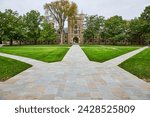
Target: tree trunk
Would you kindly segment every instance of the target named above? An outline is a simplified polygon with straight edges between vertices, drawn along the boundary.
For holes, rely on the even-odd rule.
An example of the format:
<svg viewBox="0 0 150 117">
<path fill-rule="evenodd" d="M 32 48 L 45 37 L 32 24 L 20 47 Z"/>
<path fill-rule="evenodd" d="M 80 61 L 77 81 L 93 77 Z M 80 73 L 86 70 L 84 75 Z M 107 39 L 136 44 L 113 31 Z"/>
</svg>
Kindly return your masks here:
<svg viewBox="0 0 150 117">
<path fill-rule="evenodd" d="M 14 45 L 13 44 L 13 39 L 10 39 L 10 46 Z"/>
<path fill-rule="evenodd" d="M 131 41 L 131 45 L 133 45 L 133 41 L 131 39 L 130 43 Z"/>
<path fill-rule="evenodd" d="M 105 46 L 107 44 L 107 40 L 105 38 L 104 40 L 105 42 Z"/>
<path fill-rule="evenodd" d="M 50 42 L 48 39 L 48 44 L 49 46 Z"/>
<path fill-rule="evenodd" d="M 37 40 L 35 38 L 34 43 L 36 46 L 37 44 Z"/>
<path fill-rule="evenodd" d="M 101 43 L 101 39 L 100 38 L 97 40 L 100 42 L 98 42 L 100 46 Z"/>
<path fill-rule="evenodd" d="M 2 40 L 0 40 L 0 44 L 2 44 Z"/>
<path fill-rule="evenodd" d="M 27 41 L 25 40 L 24 39 L 24 44 L 27 45 Z"/>
<path fill-rule="evenodd" d="M 20 47 L 22 45 L 22 41 L 20 39 L 19 41 Z"/>
<path fill-rule="evenodd" d="M 63 29 L 60 34 L 60 45 L 64 44 L 63 43 Z"/>
</svg>

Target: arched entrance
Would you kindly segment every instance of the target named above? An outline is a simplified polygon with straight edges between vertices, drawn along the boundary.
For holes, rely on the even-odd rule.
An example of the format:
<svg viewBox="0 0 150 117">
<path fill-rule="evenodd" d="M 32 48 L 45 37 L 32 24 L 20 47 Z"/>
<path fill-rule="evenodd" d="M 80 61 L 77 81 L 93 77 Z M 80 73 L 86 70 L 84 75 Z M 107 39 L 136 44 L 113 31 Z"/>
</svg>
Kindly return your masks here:
<svg viewBox="0 0 150 117">
<path fill-rule="evenodd" d="M 79 38 L 78 37 L 74 37 L 73 39 L 73 43 L 79 43 Z"/>
</svg>

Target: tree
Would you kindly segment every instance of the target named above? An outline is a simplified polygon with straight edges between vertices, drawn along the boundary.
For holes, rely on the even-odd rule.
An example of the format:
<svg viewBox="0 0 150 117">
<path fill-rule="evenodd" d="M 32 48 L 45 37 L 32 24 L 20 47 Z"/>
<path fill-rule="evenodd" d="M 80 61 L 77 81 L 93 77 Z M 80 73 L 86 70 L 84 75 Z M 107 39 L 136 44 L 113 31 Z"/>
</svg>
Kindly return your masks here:
<svg viewBox="0 0 150 117">
<path fill-rule="evenodd" d="M 143 28 L 144 26 L 143 31 L 143 38 L 145 38 L 145 40 L 149 45 L 150 41 L 150 6 L 147 6 L 142 14 L 141 13 L 140 20 L 142 20 L 143 24 Z"/>
<path fill-rule="evenodd" d="M 15 39 L 15 36 L 17 32 L 16 31 L 16 27 L 17 29 L 16 25 L 18 21 L 18 13 L 15 11 L 10 10 L 12 9 L 6 9 L 2 16 L 3 17 L 2 20 L 2 25 L 1 23 L 2 28 L 3 29 L 1 29 L 3 34 L 2 35 L 2 39 L 6 39 L 10 41 L 10 45 L 13 45 L 13 39 Z"/>
<path fill-rule="evenodd" d="M 53 17 L 56 22 L 57 22 L 59 27 L 60 37 L 61 41 L 60 44 L 63 44 L 63 38 L 64 28 L 65 22 L 67 19 L 68 18 L 74 18 L 76 16 L 77 12 L 77 6 L 75 2 L 69 2 L 69 0 L 58 0 L 50 3 L 46 3 L 44 6 L 44 10 L 45 9 L 47 14 Z"/>
<path fill-rule="evenodd" d="M 42 17 L 41 17 L 39 12 L 34 10 L 29 11 L 31 12 L 26 13 L 26 15 L 24 15 L 24 19 L 26 30 L 26 32 L 27 38 L 32 39 L 34 40 L 34 44 L 37 44 L 37 40 L 39 39 L 40 35 L 40 26 L 42 19 Z"/>
<path fill-rule="evenodd" d="M 2 44 L 2 40 L 4 32 L 3 28 L 4 28 L 3 24 L 4 26 L 4 12 L 3 14 L 0 10 L 0 44 Z"/>
<path fill-rule="evenodd" d="M 138 42 L 138 44 L 143 44 L 144 42 L 143 38 L 142 40 L 142 35 L 145 33 L 143 32 L 144 28 L 143 21 L 138 18 L 136 18 L 132 19 L 129 23 L 128 30 L 129 37 L 130 35 L 129 42 L 130 40 L 132 45 L 133 42 Z"/>
<path fill-rule="evenodd" d="M 84 31 L 84 38 L 87 39 L 93 39 L 93 42 L 95 38 L 101 38 L 102 32 L 103 32 L 104 24 L 105 21 L 103 16 L 91 15 L 93 16 L 87 16 L 85 21 L 85 25 L 86 29 Z"/>
<path fill-rule="evenodd" d="M 126 30 L 126 21 L 121 18 L 123 17 L 119 16 L 114 16 L 110 18 L 105 21 L 105 26 L 104 30 L 105 34 L 104 32 L 105 38 L 111 39 L 109 40 L 113 40 L 112 41 L 114 45 L 118 40 L 123 39 L 123 36 L 125 39 L 126 35 L 126 32 L 125 34 Z"/>
<path fill-rule="evenodd" d="M 42 26 L 41 32 L 40 35 L 40 39 L 45 40 L 48 42 L 49 45 L 49 42 L 55 39 L 56 39 L 57 35 L 56 31 L 53 24 L 51 23 L 46 22 L 48 21 L 44 21 L 41 26 Z"/>
<path fill-rule="evenodd" d="M 23 16 L 19 16 L 18 19 L 18 21 L 15 28 L 16 31 L 15 38 L 16 39 L 20 42 L 20 46 L 21 45 L 23 40 L 26 39 L 26 30 L 24 18 Z"/>
</svg>

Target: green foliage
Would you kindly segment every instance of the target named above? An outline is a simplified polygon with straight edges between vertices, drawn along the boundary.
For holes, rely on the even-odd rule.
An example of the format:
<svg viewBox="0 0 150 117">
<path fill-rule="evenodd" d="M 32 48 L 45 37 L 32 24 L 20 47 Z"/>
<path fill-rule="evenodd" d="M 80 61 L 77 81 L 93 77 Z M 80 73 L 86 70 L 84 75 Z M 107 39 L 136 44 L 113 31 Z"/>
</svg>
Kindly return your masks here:
<svg viewBox="0 0 150 117">
<path fill-rule="evenodd" d="M 24 17 L 26 29 L 26 34 L 29 39 L 34 39 L 36 45 L 37 38 L 38 40 L 40 36 L 40 27 L 39 27 L 41 23 L 42 19 L 42 17 L 41 17 L 39 12 L 34 10 L 29 11 L 31 12 L 26 13 L 26 15 Z"/>
<path fill-rule="evenodd" d="M 147 6 L 143 12 L 142 12 L 140 17 L 129 20 L 128 21 L 124 20 L 121 16 L 114 16 L 106 20 L 103 16 L 91 15 L 93 16 L 87 16 L 85 22 L 85 29 L 83 33 L 85 40 L 89 40 L 94 42 L 94 40 L 102 40 L 106 42 L 108 41 L 109 42 L 113 44 L 117 44 L 117 42 L 127 42 L 127 44 L 132 43 L 130 44 L 136 43 L 134 44 L 148 45 L 150 42 L 150 6 Z M 49 21 L 46 21 L 43 16 L 41 16 L 39 12 L 34 10 L 32 10 L 21 17 L 16 11 L 12 11 L 11 9 L 6 9 L 4 13 L 0 11 L 0 45 L 2 42 L 2 40 L 6 40 L 10 42 L 10 45 L 13 45 L 13 40 L 19 41 L 20 43 L 24 42 L 24 44 L 29 41 L 29 42 L 34 41 L 35 45 L 37 43 L 38 39 L 41 39 L 48 42 L 53 40 L 57 38 L 57 35 L 53 25 L 49 24 Z M 74 19 L 77 13 L 77 6 L 74 2 L 70 2 L 67 0 L 56 0 L 56 1 L 46 4 L 45 4 L 44 8 L 47 12 L 50 18 L 50 19 L 54 19 L 58 22 L 59 28 L 57 32 L 59 31 L 61 40 L 61 45 L 63 42 L 64 24 L 67 19 L 70 18 Z"/>
<path fill-rule="evenodd" d="M 125 29 L 126 31 L 126 21 L 121 18 L 123 17 L 119 16 L 114 16 L 106 20 L 104 29 L 105 35 L 105 36 L 107 39 L 111 39 L 115 42 L 117 40 L 122 39 L 126 37 L 125 34 L 126 34 Z"/>
<path fill-rule="evenodd" d="M 40 37 L 44 40 L 52 40 L 56 39 L 56 33 L 54 27 L 47 22 L 46 21 L 44 17 L 40 15 L 40 14 L 38 11 L 32 10 L 24 15 L 23 16 L 19 16 L 19 14 L 15 11 L 13 11 L 9 9 L 4 12 L 0 12 L 0 45 L 3 39 L 4 40 L 8 40 L 10 41 L 10 45 L 13 45 L 13 40 L 16 40 L 20 42 L 20 46 L 23 40 L 25 43 L 27 40 L 32 41 L 34 40 L 35 45 Z"/>
<path fill-rule="evenodd" d="M 86 28 L 84 32 L 84 37 L 85 39 L 89 39 L 100 38 L 101 36 L 102 31 L 103 33 L 104 22 L 104 20 L 105 22 L 104 17 L 95 15 L 93 16 L 87 16 L 85 21 L 86 23 L 85 28 L 86 26 Z"/>
<path fill-rule="evenodd" d="M 145 43 L 142 41 L 142 37 L 144 29 L 143 21 L 138 18 L 136 18 L 132 20 L 129 22 L 128 31 L 128 33 L 130 37 L 130 41 L 132 42 L 137 41 L 140 43 L 138 44 Z"/>
<path fill-rule="evenodd" d="M 150 35 L 149 37 L 150 33 L 150 6 L 147 6 L 144 11 L 141 15 L 140 19 L 143 21 L 143 28 L 144 26 L 143 31 L 143 38 L 147 39 L 146 40 L 146 42 L 150 43 Z"/>
<path fill-rule="evenodd" d="M 14 40 L 17 33 L 17 29 L 18 17 L 18 13 L 15 11 L 10 10 L 12 9 L 6 9 L 4 13 L 0 13 L 0 17 L 1 21 L 0 23 L 1 23 L 0 29 L 1 27 L 0 31 L 1 29 L 1 35 L 0 33 L 1 37 L 0 35 L 1 39 L 11 40 L 10 41 L 10 45 L 12 45 L 13 38 Z"/>
<path fill-rule="evenodd" d="M 3 14 L 0 10 L 0 44 L 2 44 L 2 40 L 4 32 L 4 28 L 3 30 L 4 27 L 4 23 L 3 25 L 4 21 L 4 12 Z"/>
<path fill-rule="evenodd" d="M 60 44 L 63 44 L 63 35 L 65 22 L 68 18 L 75 19 L 75 17 L 77 14 L 77 4 L 75 2 L 71 2 L 68 0 L 57 0 L 55 1 L 54 1 L 50 3 L 46 3 L 44 6 L 44 8 L 46 12 L 49 16 L 53 17 L 54 20 L 58 23 L 60 35 L 61 40 Z"/>
<path fill-rule="evenodd" d="M 57 34 L 53 24 L 51 23 L 46 22 L 48 21 L 44 21 L 41 25 L 42 27 L 40 35 L 40 39 L 48 41 L 48 42 L 57 38 Z"/>
<path fill-rule="evenodd" d="M 86 28 L 84 32 L 84 38 L 87 39 L 92 39 L 96 38 L 97 39 L 108 40 L 112 43 L 115 44 L 118 42 L 122 41 L 134 43 L 142 45 L 150 43 L 150 23 L 150 6 L 147 6 L 144 11 L 141 15 L 140 17 L 132 19 L 133 20 L 122 20 L 124 19 L 120 16 L 113 16 L 106 20 L 102 17 L 99 18 L 98 16 L 90 16 L 86 17 L 86 19 L 85 24 Z"/>
</svg>

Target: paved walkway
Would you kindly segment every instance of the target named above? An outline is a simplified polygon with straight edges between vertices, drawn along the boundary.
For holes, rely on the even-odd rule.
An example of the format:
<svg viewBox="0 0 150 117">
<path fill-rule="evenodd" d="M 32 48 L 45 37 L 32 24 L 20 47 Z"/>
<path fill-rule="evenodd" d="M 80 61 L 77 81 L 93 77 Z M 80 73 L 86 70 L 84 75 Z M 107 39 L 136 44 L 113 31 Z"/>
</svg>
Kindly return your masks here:
<svg viewBox="0 0 150 117">
<path fill-rule="evenodd" d="M 0 53 L 0 56 L 8 57 L 9 58 L 16 59 L 16 60 L 24 62 L 35 66 L 36 64 L 36 66 L 40 64 L 47 64 L 45 62 L 39 61 L 37 60 L 24 57 L 12 55 L 3 53 Z"/>
<path fill-rule="evenodd" d="M 112 66 L 116 66 L 128 59 L 138 53 L 142 51 L 147 48 L 149 47 L 147 46 L 136 50 L 123 55 L 115 58 L 107 61 L 103 63 L 104 65 L 112 67 Z"/>
<path fill-rule="evenodd" d="M 32 67 L 25 71 L 4 82 L 0 82 L 0 99 L 49 99 L 47 100 L 54 99 L 150 99 L 150 85 L 144 81 L 116 66 L 118 63 L 122 62 L 121 59 L 125 60 L 125 59 L 134 55 L 143 50 L 144 48 L 135 51 L 127 54 L 123 56 L 118 59 L 114 59 L 107 64 L 108 62 L 102 64 L 94 62 L 90 62 L 81 49 L 78 45 L 73 45 L 70 49 L 62 61 L 60 62 L 53 63 L 35 62 L 35 66 L 31 59 L 26 60 L 19 57 L 18 56 L 17 60 L 25 61 L 28 63 L 32 63 L 33 67 Z M 12 58 L 17 57 L 13 56 L 3 55 Z M 111 63 L 111 66 L 108 65 Z"/>
<path fill-rule="evenodd" d="M 0 44 L 0 48 L 1 47 L 4 45 Z"/>
</svg>

